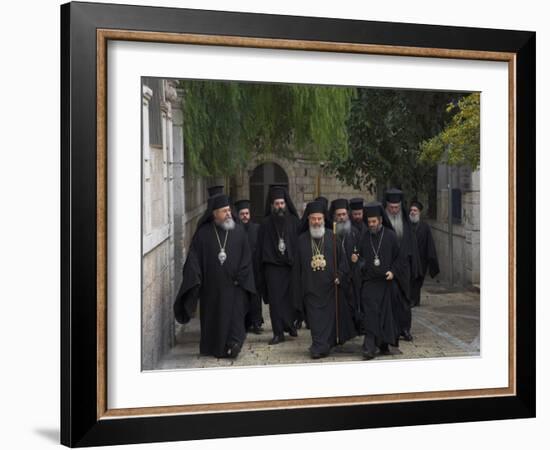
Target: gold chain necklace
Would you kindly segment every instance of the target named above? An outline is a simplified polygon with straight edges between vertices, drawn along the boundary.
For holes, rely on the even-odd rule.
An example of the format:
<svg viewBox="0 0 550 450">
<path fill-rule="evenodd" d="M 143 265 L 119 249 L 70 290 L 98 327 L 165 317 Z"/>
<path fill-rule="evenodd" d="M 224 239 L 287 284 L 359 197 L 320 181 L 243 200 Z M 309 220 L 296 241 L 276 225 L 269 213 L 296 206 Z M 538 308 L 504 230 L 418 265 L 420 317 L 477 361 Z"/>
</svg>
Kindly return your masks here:
<svg viewBox="0 0 550 450">
<path fill-rule="evenodd" d="M 321 239 L 319 246 L 315 243 L 313 238 L 311 238 L 312 254 L 311 266 L 313 271 L 325 270 L 327 264 L 322 250 L 324 246 L 324 235 Z"/>
</svg>

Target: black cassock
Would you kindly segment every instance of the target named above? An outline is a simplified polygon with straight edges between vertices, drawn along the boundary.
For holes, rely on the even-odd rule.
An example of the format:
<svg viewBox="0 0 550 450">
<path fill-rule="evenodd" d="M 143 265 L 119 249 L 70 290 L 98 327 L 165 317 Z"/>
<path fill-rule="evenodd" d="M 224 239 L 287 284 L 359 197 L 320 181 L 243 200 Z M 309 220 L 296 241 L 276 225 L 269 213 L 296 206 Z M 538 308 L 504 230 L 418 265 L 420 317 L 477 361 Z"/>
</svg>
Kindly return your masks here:
<svg viewBox="0 0 550 450">
<path fill-rule="evenodd" d="M 351 224 L 352 222 L 352 226 L 359 234 L 359 240 L 361 240 L 362 239 L 364 235 L 368 233 L 368 227 L 365 221 L 355 222 L 352 219 Z M 367 218 L 363 219 L 366 220 L 366 219 Z"/>
<path fill-rule="evenodd" d="M 365 335 L 377 346 L 384 344 L 397 345 L 400 332 L 397 316 L 395 317 L 397 304 L 402 301 L 396 279 L 387 281 L 385 274 L 389 271 L 395 274 L 395 265 L 399 263 L 399 248 L 395 232 L 389 228 L 384 227 L 375 235 L 366 234 L 361 242 L 361 254 L 363 259 L 362 272 L 361 305 L 364 312 L 364 323 Z M 375 254 L 377 254 L 381 265 L 375 266 Z M 364 348 L 374 352 L 375 348 Z"/>
<path fill-rule="evenodd" d="M 294 327 L 293 323 L 296 317 L 296 312 L 292 301 L 291 288 L 292 267 L 294 263 L 297 243 L 297 235 L 300 222 L 294 214 L 287 214 L 283 217 L 279 217 L 269 214 L 264 218 L 258 232 L 258 241 L 256 251 L 256 259 L 258 267 L 258 275 L 256 281 L 257 288 L 265 303 L 269 305 L 270 317 L 274 336 L 280 336 Z M 285 248 L 284 252 L 280 252 L 278 246 L 280 237 L 284 238 Z"/>
<path fill-rule="evenodd" d="M 399 255 L 393 266 L 395 278 L 399 287 L 399 292 L 401 295 L 401 302 L 395 305 L 397 319 L 401 330 L 409 332 L 411 328 L 411 323 L 412 319 L 411 314 L 411 279 L 416 279 L 419 275 L 420 271 L 420 267 L 418 263 L 418 248 L 416 242 L 416 237 L 413 232 L 408 218 L 403 213 L 403 234 L 400 240 L 395 235 L 399 250 Z"/>
<path fill-rule="evenodd" d="M 426 223 L 421 221 L 417 223 L 411 223 L 411 227 L 412 231 L 415 236 L 418 249 L 418 263 L 420 267 L 420 272 L 417 278 L 411 279 L 411 300 L 412 306 L 418 306 L 420 303 L 420 294 L 424 279 L 428 272 L 433 279 L 440 271 L 437 254 L 430 226 Z"/>
<path fill-rule="evenodd" d="M 241 225 L 237 224 L 234 229 L 228 232 L 225 250 L 227 257 L 222 266 L 218 258 L 220 247 L 216 234 L 216 229 L 222 246 L 227 232 L 213 224 L 212 220 L 200 225 L 194 236 L 183 270 L 183 280 L 175 301 L 174 310 L 176 320 L 181 323 L 187 323 L 193 315 L 200 298 L 200 323 L 201 327 L 200 354 L 226 357 L 228 348 L 234 344 L 242 345 L 246 336 L 244 321 L 249 295 L 256 294 L 254 282 L 251 254 L 247 236 Z"/>
<path fill-rule="evenodd" d="M 334 345 L 341 344 L 357 335 L 353 321 L 352 310 L 347 299 L 342 293 L 343 289 L 338 288 L 338 319 L 336 315 L 336 286 L 334 282 L 337 274 L 343 287 L 348 275 L 349 269 L 344 255 L 338 241 L 334 244 L 332 231 L 326 229 L 324 239 L 315 241 L 316 245 L 322 245 L 322 251 L 326 264 L 325 270 L 314 271 L 311 266 L 313 251 L 310 232 L 306 231 L 298 237 L 298 254 L 293 273 L 294 287 L 294 300 L 296 308 L 305 307 L 312 338 L 312 344 L 309 350 L 313 353 L 327 354 Z M 336 263 L 339 271 L 335 271 L 334 249 L 336 249 Z"/>
<path fill-rule="evenodd" d="M 346 278 L 346 282 L 343 288 L 349 305 L 352 310 L 352 313 L 357 330 L 362 334 L 362 322 L 363 315 L 360 302 L 361 294 L 361 267 L 363 263 L 360 253 L 361 231 L 352 226 L 349 234 L 339 235 L 339 244 L 341 247 L 349 268 Z M 357 262 L 353 263 L 351 258 L 354 253 L 360 258 Z"/>
<path fill-rule="evenodd" d="M 248 310 L 245 319 L 245 326 L 247 329 L 252 326 L 261 326 L 264 322 L 262 315 L 262 310 L 261 299 L 259 295 L 249 295 Z M 242 225 L 247 235 L 252 255 L 254 273 L 255 279 L 258 275 L 257 258 L 255 258 L 258 236 L 260 225 L 252 222 Z"/>
</svg>

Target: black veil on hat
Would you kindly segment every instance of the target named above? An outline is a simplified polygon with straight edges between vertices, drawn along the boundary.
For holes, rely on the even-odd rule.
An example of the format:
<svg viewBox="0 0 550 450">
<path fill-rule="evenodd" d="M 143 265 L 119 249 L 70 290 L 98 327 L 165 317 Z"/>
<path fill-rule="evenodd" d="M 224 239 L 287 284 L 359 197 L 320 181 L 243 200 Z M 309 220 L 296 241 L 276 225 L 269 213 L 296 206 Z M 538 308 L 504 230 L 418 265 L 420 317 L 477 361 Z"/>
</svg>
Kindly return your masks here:
<svg viewBox="0 0 550 450">
<path fill-rule="evenodd" d="M 399 189 L 393 188 L 389 188 L 385 193 L 385 197 L 384 195 L 385 201 L 387 203 L 398 203 L 403 201 L 403 192 Z"/>
<path fill-rule="evenodd" d="M 271 214 L 271 207 L 274 200 L 280 198 L 284 198 L 288 212 L 298 218 L 299 218 L 297 211 L 291 199 L 287 189 L 285 186 L 276 184 L 271 184 L 268 193 L 266 197 L 265 210 L 264 216 L 267 216 Z"/>
<path fill-rule="evenodd" d="M 224 185 L 215 185 L 215 186 L 211 186 L 207 188 L 209 198 L 217 194 L 223 194 Z"/>
<path fill-rule="evenodd" d="M 233 206 L 232 212 L 234 216 L 235 221 L 239 222 L 238 223 L 242 224 L 239 214 L 241 209 L 249 209 L 250 213 L 250 220 L 252 219 L 251 204 L 250 200 L 246 199 L 243 199 L 236 201 Z"/>
<path fill-rule="evenodd" d="M 313 213 L 319 213 L 325 215 L 326 211 L 323 203 L 315 200 L 310 202 L 307 204 L 303 215 L 301 221 L 299 229 L 299 234 L 303 233 L 309 229 L 309 223 L 308 216 Z M 327 226 L 325 222 L 325 229 Z"/>
<path fill-rule="evenodd" d="M 207 203 L 207 207 L 205 211 L 199 220 L 196 228 L 197 230 L 204 224 L 209 222 L 213 220 L 212 212 L 216 209 L 222 208 L 230 205 L 229 197 L 224 194 L 216 194 L 209 198 Z"/>
<path fill-rule="evenodd" d="M 236 201 L 234 205 L 237 212 L 237 213 L 241 211 L 239 210 L 245 209 L 249 209 L 250 211 L 250 207 L 251 203 L 250 200 L 246 199 L 243 199 Z"/>
<path fill-rule="evenodd" d="M 387 203 L 397 203 L 401 202 L 401 209 L 403 221 L 407 223 L 410 223 L 409 215 L 409 211 L 406 203 L 404 197 L 403 191 L 399 189 L 395 188 L 390 188 L 385 192 L 384 199 L 384 204 L 383 206 L 385 210 Z"/>
<path fill-rule="evenodd" d="M 323 206 L 325 210 L 328 210 L 329 208 L 329 203 L 327 198 L 323 196 L 320 196 L 316 198 L 315 197 L 314 201 L 320 202 Z"/>
<path fill-rule="evenodd" d="M 324 209 L 323 213 L 325 222 L 325 227 L 330 228 L 332 228 L 332 219 L 331 215 L 329 211 L 329 202 L 327 198 L 323 196 L 318 196 L 314 201 L 320 202 L 322 205 Z"/>
<path fill-rule="evenodd" d="M 349 202 L 349 209 L 352 210 L 362 210 L 364 205 L 364 201 L 363 198 L 351 198 Z"/>
<path fill-rule="evenodd" d="M 330 205 L 329 212 L 330 217 L 333 221 L 334 219 L 334 215 L 336 210 L 339 209 L 345 209 L 349 211 L 349 203 L 347 199 L 343 198 L 339 198 L 332 201 Z"/>
<path fill-rule="evenodd" d="M 421 212 L 423 209 L 423 204 L 419 201 L 418 201 L 416 197 L 410 202 L 409 209 L 414 206 L 418 208 Z"/>
</svg>

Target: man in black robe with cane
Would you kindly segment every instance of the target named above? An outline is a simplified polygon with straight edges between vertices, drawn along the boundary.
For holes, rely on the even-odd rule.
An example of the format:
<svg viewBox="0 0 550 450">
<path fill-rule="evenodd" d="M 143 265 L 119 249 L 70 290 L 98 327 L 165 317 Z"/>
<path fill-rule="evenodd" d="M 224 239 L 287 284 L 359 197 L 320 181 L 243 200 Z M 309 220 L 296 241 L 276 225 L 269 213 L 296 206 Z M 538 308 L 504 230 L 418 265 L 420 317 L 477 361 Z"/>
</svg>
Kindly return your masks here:
<svg viewBox="0 0 550 450">
<path fill-rule="evenodd" d="M 235 201 L 235 207 L 239 220 L 247 235 L 253 259 L 254 276 L 257 277 L 258 270 L 256 262 L 255 255 L 257 245 L 258 233 L 260 225 L 252 222 L 251 220 L 250 201 L 246 199 Z M 261 300 L 258 295 L 249 295 L 248 311 L 245 318 L 245 326 L 247 331 L 251 331 L 255 334 L 261 334 L 263 330 L 261 327 L 264 322 L 262 315 L 262 309 Z"/>
<path fill-rule="evenodd" d="M 335 224 L 335 231 L 344 256 L 349 267 L 345 294 L 349 305 L 352 310 L 355 324 L 358 331 L 361 335 L 362 314 L 360 302 L 361 276 L 361 272 L 360 268 L 361 264 L 359 252 L 361 236 L 361 232 L 355 227 L 351 223 L 349 216 L 349 203 L 347 199 L 340 198 L 331 202 L 329 213 L 331 218 L 331 222 Z"/>
<path fill-rule="evenodd" d="M 399 248 L 396 235 L 389 225 L 385 227 L 384 212 L 381 204 L 377 202 L 368 204 L 365 210 L 368 226 L 368 233 L 361 242 L 360 252 L 364 262 L 362 270 L 361 306 L 364 313 L 364 322 L 365 336 L 363 344 L 363 359 L 368 360 L 372 359 L 378 354 L 390 354 L 389 345 L 397 346 L 400 330 L 394 314 L 394 303 L 400 300 L 395 278 L 395 267 L 399 262 Z"/>
<path fill-rule="evenodd" d="M 325 209 L 321 202 L 313 201 L 308 204 L 304 214 L 308 219 L 307 228 L 299 235 L 297 257 L 293 273 L 295 302 L 299 308 L 302 304 L 305 307 L 312 338 L 310 350 L 311 358 L 316 359 L 328 356 L 332 347 L 342 344 L 356 335 L 351 309 L 339 287 L 348 271 L 347 263 L 338 240 L 331 230 L 325 228 L 324 221 Z"/>
<path fill-rule="evenodd" d="M 297 332 L 294 324 L 296 317 L 296 311 L 292 299 L 291 277 L 296 255 L 297 239 L 300 220 L 286 188 L 279 186 L 271 186 L 266 201 L 266 207 L 265 216 L 259 229 L 256 256 L 258 275 L 256 282 L 258 292 L 269 307 L 273 336 L 269 343 L 271 345 L 279 344 L 285 340 L 284 332 L 288 332 L 290 336 L 297 337 Z"/>
<path fill-rule="evenodd" d="M 174 304 L 174 312 L 176 320 L 181 323 L 187 323 L 194 314 L 199 298 L 200 300 L 200 354 L 205 355 L 212 355 L 219 358 L 236 358 L 240 351 L 246 336 L 244 321 L 249 295 L 256 294 L 254 283 L 251 254 L 248 239 L 241 225 L 235 224 L 232 217 L 228 197 L 223 194 L 217 194 L 208 199 L 208 207 L 198 223 L 183 270 L 183 280 Z"/>
</svg>

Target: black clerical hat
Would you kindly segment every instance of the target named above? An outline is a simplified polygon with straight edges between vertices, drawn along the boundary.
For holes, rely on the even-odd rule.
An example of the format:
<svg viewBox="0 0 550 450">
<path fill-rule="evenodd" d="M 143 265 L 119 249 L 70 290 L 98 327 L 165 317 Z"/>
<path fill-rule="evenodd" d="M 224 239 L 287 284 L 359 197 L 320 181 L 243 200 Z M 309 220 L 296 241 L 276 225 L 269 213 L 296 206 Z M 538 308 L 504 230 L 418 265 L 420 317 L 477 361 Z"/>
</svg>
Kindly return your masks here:
<svg viewBox="0 0 550 450">
<path fill-rule="evenodd" d="M 217 194 L 222 194 L 224 186 L 222 185 L 215 185 L 217 186 L 212 186 L 207 188 L 208 193 L 209 197 L 211 197 Z"/>
<path fill-rule="evenodd" d="M 284 186 L 276 185 L 272 185 L 270 188 L 270 200 L 272 204 L 276 199 L 285 199 L 286 201 L 286 190 Z"/>
<path fill-rule="evenodd" d="M 323 204 L 324 208 L 328 210 L 329 203 L 327 198 L 323 196 L 318 196 L 320 197 L 315 198 L 314 202 L 315 201 L 321 202 Z"/>
<path fill-rule="evenodd" d="M 250 201 L 247 199 L 243 199 L 235 202 L 235 207 L 237 211 L 237 212 L 243 209 L 250 209 Z"/>
<path fill-rule="evenodd" d="M 423 209 L 423 204 L 419 201 L 415 199 L 413 200 L 412 200 L 409 208 L 414 206 L 418 208 L 421 212 Z"/>
<path fill-rule="evenodd" d="M 325 210 L 325 208 L 322 202 L 318 201 L 313 201 L 308 203 L 306 207 L 305 214 L 307 216 L 314 213 L 319 213 L 324 214 Z"/>
<path fill-rule="evenodd" d="M 338 209 L 348 209 L 349 206 L 348 201 L 347 199 L 341 198 L 339 199 L 333 200 L 331 203 L 331 211 L 335 211 Z"/>
<path fill-rule="evenodd" d="M 349 206 L 351 210 L 362 210 L 363 208 L 364 200 L 361 198 L 352 198 L 349 202 Z"/>
<path fill-rule="evenodd" d="M 210 197 L 209 201 L 211 210 L 215 210 L 217 209 L 226 207 L 230 205 L 229 198 L 227 195 L 223 194 L 215 194 L 214 196 Z"/>
<path fill-rule="evenodd" d="M 386 191 L 385 196 L 386 201 L 390 203 L 398 203 L 402 201 L 403 197 L 403 193 L 402 191 L 398 189 L 393 188 Z"/>
<path fill-rule="evenodd" d="M 383 208 L 381 203 L 379 202 L 371 202 L 365 206 L 365 211 L 366 217 L 381 217 L 384 215 L 383 212 Z"/>
</svg>

